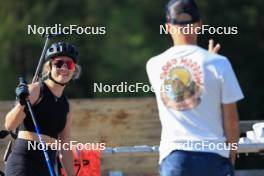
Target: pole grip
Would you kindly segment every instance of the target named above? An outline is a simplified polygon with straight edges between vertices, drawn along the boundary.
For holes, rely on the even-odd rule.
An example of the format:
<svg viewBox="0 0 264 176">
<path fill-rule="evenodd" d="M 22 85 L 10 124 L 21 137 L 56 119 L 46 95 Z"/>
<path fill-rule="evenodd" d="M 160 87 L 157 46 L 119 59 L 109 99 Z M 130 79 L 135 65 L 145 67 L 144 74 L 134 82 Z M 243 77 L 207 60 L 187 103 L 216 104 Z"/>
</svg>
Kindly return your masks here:
<svg viewBox="0 0 264 176">
<path fill-rule="evenodd" d="M 27 82 L 25 78 L 23 77 L 19 77 L 19 84 L 27 84 Z"/>
</svg>

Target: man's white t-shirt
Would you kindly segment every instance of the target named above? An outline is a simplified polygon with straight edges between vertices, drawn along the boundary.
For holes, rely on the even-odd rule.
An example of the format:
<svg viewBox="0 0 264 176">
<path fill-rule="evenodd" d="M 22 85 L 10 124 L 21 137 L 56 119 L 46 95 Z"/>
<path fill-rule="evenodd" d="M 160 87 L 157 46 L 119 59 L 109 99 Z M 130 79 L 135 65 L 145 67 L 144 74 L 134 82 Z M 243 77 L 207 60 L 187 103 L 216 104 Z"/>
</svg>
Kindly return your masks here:
<svg viewBox="0 0 264 176">
<path fill-rule="evenodd" d="M 174 150 L 198 151 L 203 152 L 211 152 L 216 153 L 224 157 L 229 157 L 229 148 L 225 144 L 226 140 L 223 128 L 223 121 L 221 109 L 221 104 L 226 104 L 235 102 L 243 98 L 243 94 L 241 90 L 238 82 L 231 65 L 226 57 L 216 54 L 210 53 L 206 50 L 200 47 L 193 45 L 182 45 L 172 47 L 163 53 L 150 59 L 147 63 L 147 73 L 151 84 L 155 91 L 162 128 L 160 147 L 160 162 Z"/>
</svg>

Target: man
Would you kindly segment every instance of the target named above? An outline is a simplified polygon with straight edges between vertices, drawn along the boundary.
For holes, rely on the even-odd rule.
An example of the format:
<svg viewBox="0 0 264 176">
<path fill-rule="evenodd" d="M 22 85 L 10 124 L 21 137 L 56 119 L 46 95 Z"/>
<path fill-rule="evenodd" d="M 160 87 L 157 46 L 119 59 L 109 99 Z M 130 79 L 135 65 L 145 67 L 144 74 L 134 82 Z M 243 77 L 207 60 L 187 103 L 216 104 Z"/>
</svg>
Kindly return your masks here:
<svg viewBox="0 0 264 176">
<path fill-rule="evenodd" d="M 236 102 L 244 97 L 243 95 L 231 65 L 227 58 L 214 53 L 219 50 L 220 46 L 213 47 L 213 41 L 209 41 L 209 51 L 203 49 L 197 46 L 197 33 L 185 33 L 181 31 L 182 27 L 189 27 L 193 29 L 197 29 L 201 26 L 201 22 L 198 9 L 194 0 L 171 0 L 167 6 L 167 20 L 166 29 L 170 32 L 174 45 L 163 53 L 150 59 L 147 63 L 147 72 L 151 83 L 155 91 L 162 128 L 160 147 L 160 174 L 163 176 L 219 176 L 234 175 L 232 164 L 235 162 L 235 154 L 239 137 L 239 123 Z"/>
</svg>

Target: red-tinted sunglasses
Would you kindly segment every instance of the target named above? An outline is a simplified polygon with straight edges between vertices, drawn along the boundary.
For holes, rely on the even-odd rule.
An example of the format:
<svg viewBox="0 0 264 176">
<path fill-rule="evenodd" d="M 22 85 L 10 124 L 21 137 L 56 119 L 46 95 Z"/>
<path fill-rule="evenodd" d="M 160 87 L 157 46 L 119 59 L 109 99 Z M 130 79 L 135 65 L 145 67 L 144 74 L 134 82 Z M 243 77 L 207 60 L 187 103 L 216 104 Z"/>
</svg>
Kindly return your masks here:
<svg viewBox="0 0 264 176">
<path fill-rule="evenodd" d="M 54 60 L 54 62 L 52 62 L 52 65 L 56 66 L 56 68 L 62 68 L 65 63 L 66 65 L 69 71 L 70 70 L 74 70 L 75 66 L 75 63 L 71 60 L 66 61 L 62 60 Z"/>
</svg>

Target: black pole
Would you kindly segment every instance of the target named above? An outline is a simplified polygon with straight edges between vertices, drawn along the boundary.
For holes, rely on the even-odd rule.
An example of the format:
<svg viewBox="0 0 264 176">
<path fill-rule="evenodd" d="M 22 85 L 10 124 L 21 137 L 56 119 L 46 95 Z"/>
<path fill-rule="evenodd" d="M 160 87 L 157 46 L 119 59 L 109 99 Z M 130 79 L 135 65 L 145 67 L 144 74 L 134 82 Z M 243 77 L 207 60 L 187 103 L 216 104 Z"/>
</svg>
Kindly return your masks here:
<svg viewBox="0 0 264 176">
<path fill-rule="evenodd" d="M 42 51 L 34 76 L 32 80 L 32 84 L 36 82 L 39 79 L 41 72 L 42 67 L 44 62 L 45 56 L 46 51 L 50 40 L 57 35 L 55 34 L 48 34 L 43 36 L 46 37 L 45 43 L 43 48 Z M 11 153 L 12 145 L 14 139 L 13 139 L 11 140 L 10 140 L 5 152 L 4 158 L 3 158 L 5 162 L 6 162 L 10 153 Z M 31 116 L 35 126 L 36 128 L 35 121 L 36 123 L 34 116 L 33 111 L 32 111 Z M 53 172 L 51 172 L 50 165 L 51 164 L 48 164 L 49 170 L 52 176 L 53 176 Z M 47 162 L 48 155 L 44 152 L 45 158 Z M 17 127 L 15 131 L 14 129 L 14 133 L 16 134 L 18 133 L 18 129 Z M 29 108 L 29 110 L 33 110 L 32 109 L 31 106 L 27 108 Z M 37 135 L 41 138 L 42 140 L 41 135 Z M 30 103 L 26 103 L 28 104 L 30 105 Z M 36 130 L 38 130 L 37 128 Z"/>
<path fill-rule="evenodd" d="M 55 35 L 51 35 L 49 34 L 45 36 L 46 38 L 44 46 L 40 57 L 38 65 L 33 78 L 32 80 L 32 84 L 36 82 L 39 79 L 42 67 L 44 62 L 46 50 L 47 50 L 48 44 L 52 37 L 56 36 Z"/>
</svg>

